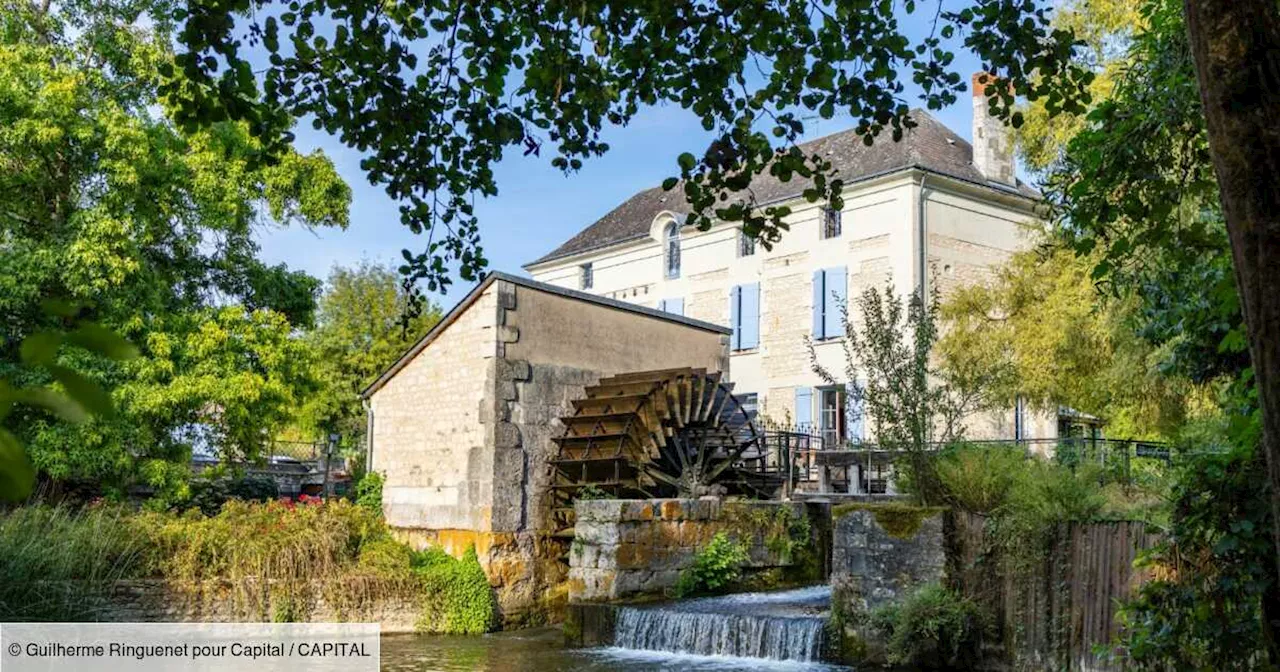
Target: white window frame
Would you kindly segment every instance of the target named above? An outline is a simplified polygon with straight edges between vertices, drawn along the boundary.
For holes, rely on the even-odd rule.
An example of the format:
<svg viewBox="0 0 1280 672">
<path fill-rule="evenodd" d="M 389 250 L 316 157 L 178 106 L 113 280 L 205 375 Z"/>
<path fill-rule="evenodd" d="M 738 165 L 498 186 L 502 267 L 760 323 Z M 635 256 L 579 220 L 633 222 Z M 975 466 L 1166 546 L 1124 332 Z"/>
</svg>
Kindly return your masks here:
<svg viewBox="0 0 1280 672">
<path fill-rule="evenodd" d="M 675 279 L 680 277 L 681 273 L 680 226 L 678 222 L 670 221 L 664 229 L 664 276 L 668 279 Z"/>
<path fill-rule="evenodd" d="M 824 240 L 837 238 L 842 235 L 842 211 L 828 206 L 824 206 L 821 211 L 822 212 L 820 224 L 820 238 Z"/>
</svg>

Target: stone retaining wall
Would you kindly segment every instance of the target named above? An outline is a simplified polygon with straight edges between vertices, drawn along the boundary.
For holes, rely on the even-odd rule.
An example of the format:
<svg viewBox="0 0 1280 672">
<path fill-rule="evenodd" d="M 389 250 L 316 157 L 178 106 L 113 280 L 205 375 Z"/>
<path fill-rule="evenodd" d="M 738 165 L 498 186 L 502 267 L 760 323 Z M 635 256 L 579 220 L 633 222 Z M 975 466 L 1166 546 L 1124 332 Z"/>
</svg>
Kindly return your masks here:
<svg viewBox="0 0 1280 672">
<path fill-rule="evenodd" d="M 309 622 L 379 622 L 383 633 L 413 633 L 423 607 L 415 597 L 354 585 L 326 586 L 321 581 L 313 582 L 287 611 L 272 614 L 273 608 L 261 606 L 269 600 L 246 599 L 245 591 L 253 588 L 224 581 L 209 581 L 197 585 L 179 586 L 157 580 L 118 580 L 108 592 L 95 600 L 94 617 L 103 622 L 209 622 L 219 623 L 288 621 Z M 66 589 L 79 591 L 83 587 L 67 585 Z"/>
<path fill-rule="evenodd" d="M 884 504 L 842 504 L 833 508 L 833 558 L 831 578 L 834 602 L 840 609 L 864 612 L 900 599 L 916 586 L 943 579 L 946 565 L 946 547 L 944 533 L 945 508 L 920 508 L 888 503 Z"/>
<path fill-rule="evenodd" d="M 655 500 L 602 500 L 580 501 L 576 504 L 575 540 L 570 549 L 569 598 L 574 601 L 595 601 L 662 596 L 675 585 L 682 570 L 692 565 L 696 553 L 721 531 L 741 541 L 748 549 L 747 573 L 758 587 L 779 587 L 796 583 L 820 581 L 825 578 L 829 564 L 830 531 L 827 505 L 786 502 L 659 499 Z"/>
</svg>

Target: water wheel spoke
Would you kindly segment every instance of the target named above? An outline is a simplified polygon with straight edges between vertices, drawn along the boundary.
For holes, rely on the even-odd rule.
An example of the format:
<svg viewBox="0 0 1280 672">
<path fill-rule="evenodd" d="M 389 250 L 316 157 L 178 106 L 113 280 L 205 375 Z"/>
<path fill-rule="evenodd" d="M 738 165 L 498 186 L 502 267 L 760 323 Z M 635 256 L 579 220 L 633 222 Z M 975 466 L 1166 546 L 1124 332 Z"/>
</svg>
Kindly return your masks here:
<svg viewBox="0 0 1280 672">
<path fill-rule="evenodd" d="M 592 484 L 617 496 L 643 492 L 657 497 L 689 494 L 711 485 L 722 486 L 726 492 L 753 496 L 768 495 L 778 476 L 768 474 L 753 413 L 745 410 L 731 383 L 724 382 L 721 374 L 700 369 L 683 368 L 629 373 L 606 377 L 584 390 L 583 398 L 572 400 L 572 412 L 561 419 L 565 426 L 563 435 L 555 439 L 559 453 L 551 460 L 556 486 L 556 500 L 569 507 L 576 492 Z"/>
</svg>

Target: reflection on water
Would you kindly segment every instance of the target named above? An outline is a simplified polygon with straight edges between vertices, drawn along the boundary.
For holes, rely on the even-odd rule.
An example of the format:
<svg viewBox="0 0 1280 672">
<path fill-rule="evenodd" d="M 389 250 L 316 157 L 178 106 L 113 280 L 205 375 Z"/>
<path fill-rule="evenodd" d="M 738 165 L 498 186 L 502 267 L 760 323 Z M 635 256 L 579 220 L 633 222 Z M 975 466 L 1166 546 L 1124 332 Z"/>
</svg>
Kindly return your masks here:
<svg viewBox="0 0 1280 672">
<path fill-rule="evenodd" d="M 711 656 L 690 656 L 612 648 L 577 650 L 564 649 L 559 628 L 544 628 L 471 637 L 387 635 L 381 639 L 381 669 L 388 672 L 451 671 L 569 671 L 692 672 L 738 670 L 766 670 L 782 672 L 821 672 L 842 669 L 826 665 Z"/>
</svg>

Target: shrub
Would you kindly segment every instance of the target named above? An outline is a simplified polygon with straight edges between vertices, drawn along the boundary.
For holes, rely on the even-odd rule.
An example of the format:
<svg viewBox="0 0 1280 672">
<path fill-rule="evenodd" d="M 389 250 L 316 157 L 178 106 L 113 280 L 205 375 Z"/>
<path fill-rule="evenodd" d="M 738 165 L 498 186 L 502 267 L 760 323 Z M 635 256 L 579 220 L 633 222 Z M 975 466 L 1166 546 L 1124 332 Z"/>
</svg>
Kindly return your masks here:
<svg viewBox="0 0 1280 672">
<path fill-rule="evenodd" d="M 894 665 L 907 665 L 922 669 L 976 669 L 981 659 L 981 645 L 986 625 L 982 612 L 976 603 L 944 588 L 940 584 L 932 583 L 920 587 L 900 602 L 876 609 L 870 614 L 870 623 L 885 639 L 887 661 Z"/>
<path fill-rule="evenodd" d="M 348 501 L 305 498 L 296 503 L 285 499 L 263 503 L 229 500 L 214 517 L 193 508 L 180 514 L 166 511 L 132 512 L 119 507 L 81 510 L 44 507 L 22 507 L 0 518 L 0 620 L 93 620 L 104 592 L 115 580 L 144 577 L 165 579 L 176 590 L 193 591 L 192 596 L 203 600 L 206 581 L 230 587 L 229 596 L 238 615 L 280 621 L 306 620 L 317 597 L 322 597 L 341 611 L 359 607 L 364 600 L 392 595 L 421 601 L 420 628 L 432 632 L 473 634 L 486 631 L 494 625 L 496 612 L 488 582 L 473 549 L 460 561 L 436 549 L 418 553 L 393 539 L 380 514 Z"/>
<path fill-rule="evenodd" d="M 1171 492 L 1174 504 L 1169 532 L 1158 545 L 1142 555 L 1138 563 L 1154 576 L 1121 611 L 1121 643 L 1128 655 L 1128 668 L 1140 670 L 1268 670 L 1264 618 L 1275 618 L 1271 609 L 1280 610 L 1271 533 L 1273 524 L 1270 494 L 1266 481 L 1256 476 L 1267 468 L 1261 452 L 1250 448 L 1235 448 L 1228 453 L 1196 455 L 1181 469 Z"/>
<path fill-rule="evenodd" d="M 439 549 L 430 549 L 412 554 L 411 565 L 420 583 L 424 600 L 424 606 L 418 625 L 419 630 L 449 634 L 479 634 L 489 631 L 496 623 L 496 611 L 491 589 L 473 545 L 461 559 L 456 559 Z"/>
<path fill-rule="evenodd" d="M 946 498 L 954 505 L 974 513 L 989 513 L 997 511 L 1005 505 L 1015 484 L 1026 470 L 1026 463 L 1028 459 L 1022 449 L 1003 445 L 988 445 L 966 443 L 950 446 L 938 456 L 936 468 Z"/>
<path fill-rule="evenodd" d="M 354 489 L 354 495 L 355 501 L 358 505 L 379 515 L 382 513 L 382 496 L 384 480 L 380 472 L 366 472 L 359 480 Z"/>
<path fill-rule="evenodd" d="M 279 498 L 278 485 L 274 479 L 264 476 L 247 476 L 239 478 L 221 478 L 195 479 L 190 484 L 191 498 L 176 507 L 180 510 L 197 508 L 207 516 L 216 516 L 226 502 L 232 500 L 265 502 Z"/>
<path fill-rule="evenodd" d="M 742 544 L 730 538 L 721 531 L 715 535 L 709 544 L 696 554 L 692 565 L 681 572 L 675 587 L 676 597 L 685 597 L 693 595 L 722 593 L 735 583 L 741 577 L 741 569 L 748 559 L 747 550 Z"/>
</svg>

